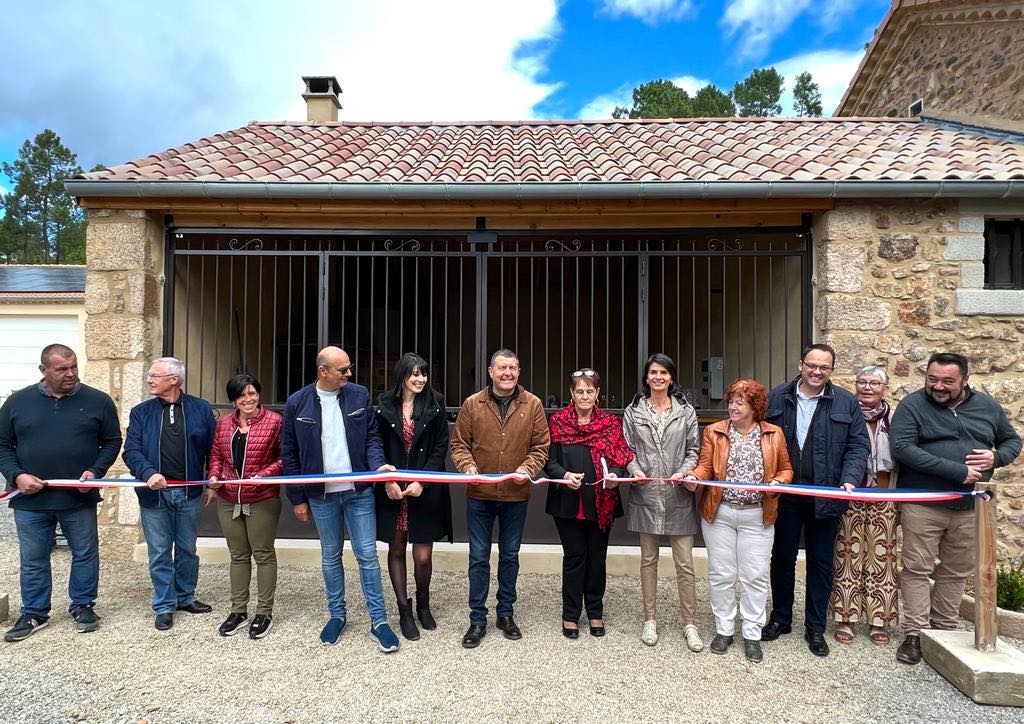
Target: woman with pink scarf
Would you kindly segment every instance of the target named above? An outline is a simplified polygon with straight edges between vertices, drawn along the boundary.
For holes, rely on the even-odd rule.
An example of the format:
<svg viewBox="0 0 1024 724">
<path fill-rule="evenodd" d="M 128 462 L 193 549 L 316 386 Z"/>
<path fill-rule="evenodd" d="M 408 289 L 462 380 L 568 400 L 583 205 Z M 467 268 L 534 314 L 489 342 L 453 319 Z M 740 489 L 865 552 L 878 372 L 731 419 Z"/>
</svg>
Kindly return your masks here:
<svg viewBox="0 0 1024 724">
<path fill-rule="evenodd" d="M 834 639 L 841 643 L 853 643 L 855 624 L 860 622 L 868 624 L 870 641 L 878 645 L 887 645 L 890 641 L 889 628 L 897 619 L 898 597 L 897 572 L 897 539 L 898 509 L 895 503 L 851 502 L 847 513 L 842 516 L 836 542 L 834 561 L 835 574 L 831 605 L 837 626 Z M 863 483 L 867 487 L 896 487 L 894 464 L 890 450 L 889 433 L 892 409 L 886 399 L 889 379 L 885 370 L 875 365 L 861 369 L 856 378 L 856 393 L 869 432 L 871 452 Z"/>
</svg>

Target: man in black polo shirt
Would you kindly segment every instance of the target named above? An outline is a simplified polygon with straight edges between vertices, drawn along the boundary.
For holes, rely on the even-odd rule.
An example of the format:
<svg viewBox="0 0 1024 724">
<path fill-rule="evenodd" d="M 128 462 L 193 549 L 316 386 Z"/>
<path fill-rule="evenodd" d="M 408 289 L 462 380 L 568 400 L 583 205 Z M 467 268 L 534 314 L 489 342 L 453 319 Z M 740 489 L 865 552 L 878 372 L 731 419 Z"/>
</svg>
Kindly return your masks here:
<svg viewBox="0 0 1024 724">
<path fill-rule="evenodd" d="M 78 632 L 96 631 L 100 622 L 93 609 L 98 587 L 99 555 L 96 505 L 101 499 L 98 488 L 48 487 L 47 479 L 90 479 L 104 476 L 117 457 L 122 440 L 114 403 L 107 394 L 79 382 L 75 351 L 56 343 L 43 349 L 39 368 L 43 376 L 40 382 L 15 392 L 0 409 L 0 472 L 7 482 L 7 489 L 17 488 L 21 493 L 10 500 L 19 539 L 20 559 L 21 616 L 3 638 L 9 642 L 21 641 L 48 624 L 52 589 L 50 558 L 58 522 L 72 554 L 69 584 L 70 612 Z"/>
</svg>

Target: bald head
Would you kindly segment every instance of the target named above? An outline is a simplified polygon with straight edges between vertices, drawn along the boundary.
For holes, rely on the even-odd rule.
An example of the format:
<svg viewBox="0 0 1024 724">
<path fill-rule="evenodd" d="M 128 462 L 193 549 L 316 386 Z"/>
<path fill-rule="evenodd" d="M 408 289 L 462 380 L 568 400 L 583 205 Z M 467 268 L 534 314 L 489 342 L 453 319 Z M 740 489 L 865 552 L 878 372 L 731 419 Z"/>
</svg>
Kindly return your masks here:
<svg viewBox="0 0 1024 724">
<path fill-rule="evenodd" d="M 318 379 L 316 384 L 318 388 L 326 392 L 337 391 L 347 383 L 352 374 L 352 366 L 348 354 L 341 348 L 334 346 L 329 346 L 322 349 L 316 357 Z"/>
</svg>

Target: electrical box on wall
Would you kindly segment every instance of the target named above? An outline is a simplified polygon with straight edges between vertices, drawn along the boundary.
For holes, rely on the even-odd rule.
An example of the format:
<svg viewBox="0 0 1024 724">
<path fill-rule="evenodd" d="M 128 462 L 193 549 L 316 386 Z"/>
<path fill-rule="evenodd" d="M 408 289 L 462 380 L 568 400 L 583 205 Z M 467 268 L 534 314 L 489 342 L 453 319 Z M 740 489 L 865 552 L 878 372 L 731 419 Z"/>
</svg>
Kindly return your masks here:
<svg viewBox="0 0 1024 724">
<path fill-rule="evenodd" d="M 711 400 L 722 400 L 724 392 L 724 362 L 722 357 L 704 358 L 701 362 L 702 388 L 702 393 Z"/>
</svg>

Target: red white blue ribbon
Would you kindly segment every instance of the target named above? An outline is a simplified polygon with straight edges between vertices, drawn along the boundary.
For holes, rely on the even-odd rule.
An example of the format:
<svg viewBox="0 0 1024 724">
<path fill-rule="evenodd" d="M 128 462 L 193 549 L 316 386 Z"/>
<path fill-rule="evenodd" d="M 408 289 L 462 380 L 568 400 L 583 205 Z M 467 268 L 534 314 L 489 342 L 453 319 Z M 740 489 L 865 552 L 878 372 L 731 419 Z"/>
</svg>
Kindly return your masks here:
<svg viewBox="0 0 1024 724">
<path fill-rule="evenodd" d="M 641 484 L 658 481 L 681 485 L 685 483 L 712 488 L 734 488 L 765 493 L 782 493 L 810 497 L 817 497 L 874 503 L 889 502 L 915 503 L 949 501 L 982 494 L 977 491 L 934 490 L 910 488 L 854 488 L 853 492 L 830 486 L 780 484 L 771 485 L 764 483 L 705 480 L 687 480 L 652 477 L 623 477 L 609 478 L 607 464 L 602 457 L 604 480 L 612 480 L 618 483 L 624 482 Z"/>
<path fill-rule="evenodd" d="M 497 484 L 509 481 L 522 483 L 529 481 L 535 484 L 571 484 L 569 480 L 545 478 L 531 479 L 527 473 L 485 474 L 472 475 L 457 473 L 415 470 L 395 470 L 397 471 L 282 476 L 218 480 L 224 484 L 259 485 L 287 485 L 349 482 L 354 484 L 407 483 L 417 482 L 435 484 Z M 753 483 L 702 480 L 686 482 L 706 487 L 733 488 L 769 493 L 778 493 L 866 502 L 935 502 L 955 500 L 980 494 L 975 491 L 928 490 L 901 488 L 857 488 L 852 492 L 828 486 Z M 146 482 L 128 478 L 84 479 L 55 479 L 46 481 L 47 486 L 75 488 L 146 488 Z M 683 481 L 648 477 L 629 477 L 609 478 L 606 464 L 602 461 L 602 477 L 596 484 L 609 480 L 621 483 L 645 483 L 661 481 L 682 485 Z M 210 481 L 168 481 L 168 487 L 204 485 Z M 21 492 L 16 489 L 0 494 L 0 501 L 14 498 Z"/>
</svg>

